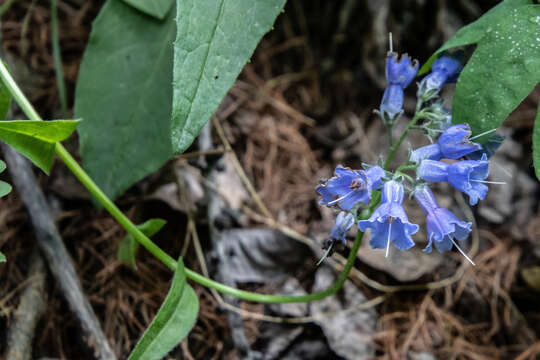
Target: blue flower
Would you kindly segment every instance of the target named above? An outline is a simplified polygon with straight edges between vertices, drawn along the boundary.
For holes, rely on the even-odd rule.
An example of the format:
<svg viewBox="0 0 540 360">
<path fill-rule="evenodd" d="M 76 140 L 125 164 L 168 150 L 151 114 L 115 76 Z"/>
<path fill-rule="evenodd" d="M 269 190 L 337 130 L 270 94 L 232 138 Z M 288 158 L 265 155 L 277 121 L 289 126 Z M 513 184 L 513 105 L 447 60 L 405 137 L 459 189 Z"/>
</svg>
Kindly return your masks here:
<svg viewBox="0 0 540 360">
<path fill-rule="evenodd" d="M 438 143 L 435 143 L 418 148 L 411 152 L 410 157 L 410 161 L 414 162 L 418 164 L 427 159 L 432 160 L 438 160 L 442 159 L 442 154 L 441 149 Z"/>
<path fill-rule="evenodd" d="M 338 205 L 344 210 L 350 210 L 358 203 L 368 204 L 371 198 L 371 190 L 381 188 L 382 184 L 382 179 L 385 174 L 384 170 L 378 166 L 371 167 L 367 170 L 352 170 L 341 166 L 337 166 L 335 172 L 337 176 L 332 178 L 325 184 L 318 186 L 316 190 L 322 197 L 319 204 L 330 206 Z"/>
<path fill-rule="evenodd" d="M 483 200 L 487 194 L 488 188 L 484 183 L 489 174 L 489 163 L 485 153 L 480 160 L 468 160 L 458 161 L 451 164 L 447 164 L 439 161 L 429 160 L 423 160 L 417 170 L 417 177 L 427 181 L 436 182 L 447 182 L 455 188 L 465 193 L 469 196 L 469 201 L 470 205 L 476 205 L 479 199 Z"/>
<path fill-rule="evenodd" d="M 355 221 L 355 217 L 351 213 L 342 211 L 337 216 L 335 225 L 333 227 L 330 232 L 330 240 L 333 242 L 341 241 L 342 243 L 346 245 L 346 234 L 348 230 L 352 227 Z"/>
<path fill-rule="evenodd" d="M 419 85 L 417 96 L 424 101 L 426 101 L 437 95 L 443 85 L 448 82 L 455 81 L 462 68 L 462 66 L 459 60 L 453 57 L 447 56 L 441 56 L 433 63 L 431 73 L 422 79 Z"/>
<path fill-rule="evenodd" d="M 442 133 L 437 142 L 439 144 L 443 158 L 452 159 L 457 159 L 476 151 L 481 150 L 482 147 L 477 143 L 471 142 L 469 138 L 471 134 L 471 130 L 469 124 L 459 124 L 451 127 Z"/>
<path fill-rule="evenodd" d="M 416 172 L 418 178 L 428 181 L 435 182 L 444 182 L 448 181 L 448 170 L 449 164 L 440 161 L 432 160 L 422 160 L 419 165 Z"/>
<path fill-rule="evenodd" d="M 386 248 L 386 255 L 388 255 L 389 247 L 392 242 L 399 250 L 409 250 L 414 244 L 411 235 L 417 232 L 419 228 L 418 225 L 410 223 L 402 205 L 404 194 L 403 185 L 398 182 L 392 180 L 385 183 L 383 188 L 381 204 L 373 213 L 369 219 L 358 221 L 358 227 L 362 232 L 369 228 L 371 229 L 371 239 L 370 243 L 373 248 Z"/>
<path fill-rule="evenodd" d="M 453 213 L 446 209 L 440 208 L 430 188 L 426 185 L 421 185 L 414 191 L 414 198 L 426 214 L 426 220 L 428 236 L 428 246 L 422 251 L 431 253 L 433 242 L 437 250 L 441 253 L 452 249 L 453 245 L 470 261 L 474 264 L 462 250 L 454 240 L 465 240 L 471 231 L 472 223 L 458 220 Z"/>
<path fill-rule="evenodd" d="M 482 149 L 481 145 L 470 141 L 471 130 L 468 124 L 459 124 L 450 127 L 444 131 L 438 139 L 436 143 L 421 147 L 411 152 L 410 161 L 418 163 L 426 159 L 430 160 L 451 159 L 457 159 Z"/>
<path fill-rule="evenodd" d="M 467 160 L 455 162 L 448 167 L 448 181 L 452 186 L 468 195 L 470 205 L 476 205 L 479 199 L 483 201 L 488 191 L 488 187 L 483 183 L 489 174 L 489 163 L 485 154 L 484 154 L 480 160 Z"/>
<path fill-rule="evenodd" d="M 401 60 L 398 62 L 398 54 L 389 51 L 386 61 L 386 77 L 388 85 L 383 95 L 380 107 L 380 113 L 385 123 L 393 123 L 401 112 L 403 107 L 403 91 L 411 82 L 415 77 L 419 68 L 419 64 L 417 60 L 411 61 L 410 57 L 406 54 L 402 55 Z"/>
</svg>

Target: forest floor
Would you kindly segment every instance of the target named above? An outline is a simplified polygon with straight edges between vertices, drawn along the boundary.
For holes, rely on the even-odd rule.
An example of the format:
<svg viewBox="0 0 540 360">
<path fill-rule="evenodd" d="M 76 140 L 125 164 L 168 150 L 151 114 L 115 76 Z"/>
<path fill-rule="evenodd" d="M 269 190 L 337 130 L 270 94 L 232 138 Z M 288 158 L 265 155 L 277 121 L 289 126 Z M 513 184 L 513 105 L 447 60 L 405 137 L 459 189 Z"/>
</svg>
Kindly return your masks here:
<svg viewBox="0 0 540 360">
<path fill-rule="evenodd" d="M 394 32 L 395 48 L 423 61 L 462 25 L 472 21 L 489 8 L 492 2 L 353 1 L 333 2 L 304 0 L 289 3 L 270 34 L 265 37 L 218 110 L 205 135 L 211 138 L 211 151 L 200 151 L 197 141 L 185 154 L 174 158 L 154 174 L 136 184 L 116 202 L 137 224 L 156 216 L 169 222 L 154 240 L 173 257 L 183 253 L 187 267 L 220 276 L 220 252 L 234 257 L 227 276 L 241 288 L 269 293 L 307 293 L 325 288 L 342 268 L 339 255 L 348 256 L 345 248 L 321 266 L 316 265 L 336 214 L 319 206 L 315 188 L 321 178 L 330 178 L 337 164 L 358 168 L 364 163 L 374 163 L 387 152 L 388 142 L 383 125 L 372 110 L 377 108 L 384 88 L 384 65 L 388 31 Z M 459 194 L 444 186 L 437 187 L 438 201 L 475 225 L 467 247 L 477 266 L 470 266 L 458 252 L 424 255 L 425 234 L 416 237 L 418 250 L 407 252 L 392 251 L 388 259 L 380 250 L 371 250 L 365 240 L 350 279 L 340 294 L 312 304 L 266 305 L 241 301 L 227 307 L 223 299 L 202 286 L 192 284 L 200 300 L 200 315 L 193 331 L 169 357 L 181 359 L 511 359 L 540 359 L 540 310 L 538 306 L 540 275 L 540 220 L 538 190 L 530 156 L 532 126 L 540 93 L 538 86 L 505 123 L 500 133 L 507 138 L 494 158 L 491 173 L 507 184 L 491 188 L 485 201 L 471 209 Z M 55 163 L 50 177 L 35 170 L 89 300 L 116 355 L 124 359 L 152 319 L 168 291 L 171 274 L 165 266 L 143 250 L 138 253 L 136 270 L 117 260 L 117 249 L 126 233 L 106 212 L 95 207 L 84 189 L 60 162 Z M 45 119 L 61 118 L 51 46 L 49 2 L 18 0 L 2 16 L 2 46 L 23 79 L 22 87 Z M 25 287 L 33 280 L 28 275 L 32 251 L 37 248 L 34 231 L 16 189 L 0 201 L 0 249 L 9 261 L 0 265 L 0 354 L 8 350 L 7 336 Z M 47 307 L 36 328 L 32 352 L 34 358 L 94 359 L 81 333 L 81 323 L 71 312 L 59 287 L 49 275 L 43 293 Z M 77 73 L 92 24 L 102 1 L 59 0 L 60 41 L 69 103 L 72 108 Z M 219 250 L 212 247 L 207 212 L 208 198 L 222 198 L 227 211 L 218 220 L 229 238 Z M 220 163 L 213 190 L 205 184 L 209 165 Z M 414 111 L 414 85 L 405 100 L 405 118 Z M 422 224 L 421 213 L 410 207 L 410 219 Z M 407 146 L 423 145 L 421 137 L 412 135 Z M 70 139 L 66 145 L 72 153 L 77 153 L 77 139 Z M 453 89 L 451 85 L 443 96 L 450 101 Z M 6 172 L 1 179 L 11 182 Z"/>
</svg>

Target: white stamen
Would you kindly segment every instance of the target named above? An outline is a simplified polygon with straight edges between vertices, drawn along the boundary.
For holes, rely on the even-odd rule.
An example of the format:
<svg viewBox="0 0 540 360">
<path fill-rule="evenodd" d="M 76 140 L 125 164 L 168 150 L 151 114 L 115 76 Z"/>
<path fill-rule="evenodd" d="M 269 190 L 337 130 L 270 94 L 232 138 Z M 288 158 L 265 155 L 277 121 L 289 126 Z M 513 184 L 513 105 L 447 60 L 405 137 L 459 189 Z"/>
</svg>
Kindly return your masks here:
<svg viewBox="0 0 540 360">
<path fill-rule="evenodd" d="M 475 139 L 483 136 L 496 131 L 498 129 L 494 128 L 496 129 L 492 129 L 484 132 L 480 134 L 474 136 L 470 138 L 469 139 L 469 140 L 473 140 Z"/>
<path fill-rule="evenodd" d="M 327 204 L 328 205 L 332 205 L 342 200 L 347 197 L 355 191 L 353 190 L 339 198 L 332 201 Z"/>
<path fill-rule="evenodd" d="M 474 266 L 475 266 L 475 264 L 467 255 L 459 246 L 453 239 L 454 238 L 449 237 L 452 242 L 460 253 Z"/>
<path fill-rule="evenodd" d="M 393 52 L 393 45 L 392 34 L 393 33 L 389 32 L 389 48 L 390 52 Z"/>
<path fill-rule="evenodd" d="M 389 223 L 388 235 L 386 251 L 386 253 L 385 257 L 388 257 L 389 253 L 390 244 L 391 236 L 391 226 L 392 222 Z"/>
<path fill-rule="evenodd" d="M 496 165 L 496 166 L 504 172 L 509 178 L 513 178 L 513 177 L 512 173 L 501 165 L 494 161 L 492 161 L 492 164 Z"/>
<path fill-rule="evenodd" d="M 318 267 L 328 256 L 333 247 L 333 244 L 328 247 L 328 248 L 325 252 L 321 259 L 317 262 L 316 267 Z"/>
<path fill-rule="evenodd" d="M 490 184 L 506 185 L 507 183 L 503 181 L 499 182 L 500 181 L 495 181 L 479 180 L 471 179 L 470 181 L 483 183 Z"/>
</svg>

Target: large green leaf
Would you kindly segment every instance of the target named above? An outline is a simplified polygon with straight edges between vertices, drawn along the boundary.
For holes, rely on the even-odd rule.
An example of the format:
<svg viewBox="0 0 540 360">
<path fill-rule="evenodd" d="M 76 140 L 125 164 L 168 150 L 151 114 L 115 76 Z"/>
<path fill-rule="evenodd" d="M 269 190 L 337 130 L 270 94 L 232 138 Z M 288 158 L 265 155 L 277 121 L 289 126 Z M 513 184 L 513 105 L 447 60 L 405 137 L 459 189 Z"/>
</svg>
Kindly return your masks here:
<svg viewBox="0 0 540 360">
<path fill-rule="evenodd" d="M 175 0 L 122 0 L 126 3 L 132 6 L 136 9 L 146 14 L 154 17 L 158 19 L 163 20 L 172 6 Z"/>
<path fill-rule="evenodd" d="M 0 252 L 0 262 L 6 262 L 6 258 L 4 254 Z"/>
<path fill-rule="evenodd" d="M 170 142 L 170 119 L 172 92 L 172 47 L 176 25 L 173 11 L 161 22 L 145 15 L 119 0 L 108 0 L 95 20 L 78 77 L 75 101 L 75 114 L 85 120 L 78 129 L 80 137 L 80 149 L 84 166 L 90 175 L 107 195 L 116 197 L 135 182 L 159 168 L 172 154 Z"/>
<path fill-rule="evenodd" d="M 540 181 L 540 104 L 539 104 L 536 118 L 534 123 L 533 138 L 533 160 L 536 176 Z"/>
<path fill-rule="evenodd" d="M 474 22 L 462 28 L 450 39 L 433 54 L 430 57 L 422 66 L 419 71 L 419 75 L 427 73 L 436 59 L 438 54 L 455 47 L 470 45 L 480 41 L 488 32 L 490 26 L 497 23 L 501 17 L 507 16 L 508 12 L 519 6 L 530 4 L 530 0 L 506 0 L 491 9 Z"/>
<path fill-rule="evenodd" d="M 120 244 L 118 249 L 117 256 L 119 260 L 136 269 L 136 264 L 135 257 L 139 244 L 133 237 L 129 232 Z M 148 237 L 150 237 L 157 233 L 166 223 L 166 221 L 162 219 L 157 218 L 148 220 L 142 224 L 138 225 L 137 226 L 142 233 Z"/>
<path fill-rule="evenodd" d="M 161 359 L 187 335 L 194 325 L 197 317 L 198 309 L 198 299 L 193 289 L 186 282 L 186 278 L 183 263 L 181 259 L 178 262 L 177 269 L 174 275 L 172 285 L 166 298 L 152 322 L 143 335 L 128 358 L 130 360 L 157 360 Z"/>
<path fill-rule="evenodd" d="M 30 160 L 41 169 L 48 174 L 54 158 L 56 142 L 62 141 L 71 135 L 76 128 L 79 120 L 54 120 L 50 121 L 20 120 L 14 121 L 0 121 L 0 140 L 4 141 Z"/>
<path fill-rule="evenodd" d="M 171 134 L 173 150 L 177 153 L 183 152 L 193 141 L 213 113 L 235 80 L 244 65 L 248 61 L 261 37 L 270 30 L 277 16 L 282 10 L 286 0 L 177 0 L 177 36 L 174 45 L 173 95 L 172 128 Z"/>
<path fill-rule="evenodd" d="M 477 43 L 476 49 L 459 77 L 453 103 L 453 122 L 458 123 L 469 123 L 474 134 L 480 134 L 498 127 L 532 90 L 540 81 L 540 20 L 540 7 L 525 0 L 507 0 L 491 10 L 474 23 L 463 28 L 436 53 L 453 47 Z M 434 58 L 435 54 L 422 69 L 426 70 Z M 488 138 L 484 137 L 478 141 L 483 142 Z"/>
</svg>

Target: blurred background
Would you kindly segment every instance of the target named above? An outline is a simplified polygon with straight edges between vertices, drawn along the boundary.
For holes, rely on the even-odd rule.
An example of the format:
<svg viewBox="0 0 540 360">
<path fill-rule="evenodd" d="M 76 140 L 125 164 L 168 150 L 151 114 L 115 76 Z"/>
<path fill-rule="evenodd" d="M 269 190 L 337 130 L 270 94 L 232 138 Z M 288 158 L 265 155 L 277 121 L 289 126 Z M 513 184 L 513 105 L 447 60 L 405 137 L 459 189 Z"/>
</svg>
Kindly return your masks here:
<svg viewBox="0 0 540 360">
<path fill-rule="evenodd" d="M 340 248 L 334 258 L 316 266 L 336 214 L 319 205 L 315 188 L 321 178 L 329 178 L 338 163 L 356 169 L 385 155 L 389 145 L 381 120 L 371 111 L 378 108 L 385 85 L 384 63 L 388 45 L 388 32 L 393 34 L 394 50 L 423 62 L 461 27 L 477 19 L 498 1 L 350 0 L 336 1 L 290 0 L 270 33 L 265 36 L 201 136 L 186 153 L 171 160 L 158 171 L 135 185 L 115 202 L 136 224 L 157 216 L 169 222 L 153 239 L 173 257 L 184 254 L 186 266 L 229 284 L 259 292 L 301 294 L 326 289 L 337 275 L 349 250 Z M 539 359 L 540 224 L 538 190 L 531 159 L 532 127 L 540 94 L 539 86 L 505 122 L 499 133 L 507 138 L 491 162 L 491 177 L 507 184 L 491 186 L 486 199 L 473 209 L 450 187 L 437 186 L 437 201 L 476 226 L 466 246 L 477 266 L 468 266 L 458 252 L 422 254 L 426 236 L 421 231 L 414 237 L 417 244 L 413 252 L 392 251 L 388 259 L 381 250 L 371 250 L 365 239 L 349 281 L 339 294 L 311 304 L 266 305 L 224 298 L 194 283 L 200 302 L 199 320 L 187 339 L 168 356 L 174 359 Z M 117 357 L 125 358 L 153 317 L 168 291 L 171 275 L 167 268 L 145 251 L 138 252 L 136 270 L 118 261 L 117 250 L 126 233 L 107 213 L 94 207 L 88 193 L 59 161 L 48 176 L 35 170 L 88 298 Z M 7 0 L 0 5 L 3 52 L 14 76 L 44 119 L 62 118 L 52 55 L 50 5 L 49 1 Z M 28 272 L 37 246 L 30 219 L 16 189 L 0 201 L 0 249 L 9 261 L 0 265 L 0 354 L 9 350 L 8 331 L 14 325 L 21 296 L 32 279 Z M 54 279 L 44 269 L 45 281 L 39 295 L 46 306 L 38 318 L 31 349 L 32 358 L 94 359 L 89 343 Z M 72 110 L 78 70 L 94 19 L 104 1 L 60 0 L 58 4 L 59 35 L 69 106 Z M 394 130 L 397 136 L 414 110 L 416 85 L 406 90 L 405 115 Z M 402 150 L 427 143 L 420 134 L 411 134 Z M 419 208 L 409 207 L 411 221 L 421 224 L 424 220 Z M 442 96 L 450 107 L 454 86 L 448 85 Z M 78 150 L 76 135 L 65 143 L 74 155 Z M 12 183 L 6 171 L 1 178 Z"/>
</svg>

